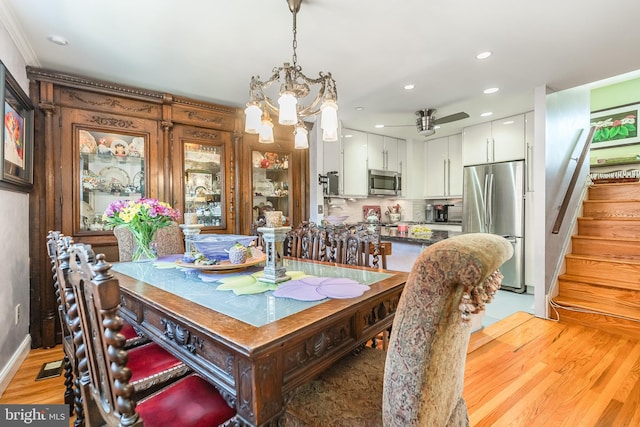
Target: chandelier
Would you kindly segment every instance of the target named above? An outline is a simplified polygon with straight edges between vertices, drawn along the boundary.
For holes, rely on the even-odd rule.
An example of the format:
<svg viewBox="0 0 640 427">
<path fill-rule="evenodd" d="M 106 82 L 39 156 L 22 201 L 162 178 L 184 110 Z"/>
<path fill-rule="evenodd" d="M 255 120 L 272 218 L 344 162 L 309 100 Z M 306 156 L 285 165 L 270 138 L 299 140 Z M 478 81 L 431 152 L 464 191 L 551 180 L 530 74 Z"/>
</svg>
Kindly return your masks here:
<svg viewBox="0 0 640 427">
<path fill-rule="evenodd" d="M 270 112 L 278 115 L 279 124 L 294 126 L 295 148 L 308 148 L 308 130 L 303 122 L 304 118 L 321 113 L 321 125 L 324 141 L 337 141 L 338 125 L 337 112 L 338 108 L 336 84 L 330 73 L 319 72 L 319 77 L 314 79 L 308 77 L 302 73 L 302 69 L 297 63 L 297 38 L 296 16 L 299 11 L 302 0 L 286 0 L 293 17 L 293 50 L 292 63 L 285 62 L 283 66 L 274 68 L 272 76 L 267 81 L 261 81 L 258 75 L 252 77 L 250 84 L 250 99 L 245 110 L 245 132 L 253 134 L 259 134 L 259 142 L 266 143 L 274 143 L 273 132 L 273 124 L 271 120 Z M 274 83 L 280 83 L 279 96 L 277 102 L 266 93 Z M 306 105 L 302 104 L 307 100 L 313 86 L 317 86 L 317 95 Z"/>
</svg>

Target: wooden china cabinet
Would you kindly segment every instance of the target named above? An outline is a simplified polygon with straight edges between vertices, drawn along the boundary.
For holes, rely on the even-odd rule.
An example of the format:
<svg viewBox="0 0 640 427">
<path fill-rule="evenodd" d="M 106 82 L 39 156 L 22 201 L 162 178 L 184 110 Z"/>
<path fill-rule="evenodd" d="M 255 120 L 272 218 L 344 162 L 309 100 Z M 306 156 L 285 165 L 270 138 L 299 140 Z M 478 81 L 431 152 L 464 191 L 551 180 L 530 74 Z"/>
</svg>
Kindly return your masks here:
<svg viewBox="0 0 640 427">
<path fill-rule="evenodd" d="M 295 149 L 293 130 L 292 126 L 281 126 L 274 121 L 274 143 L 258 143 L 258 135 L 245 134 L 239 148 L 238 183 L 239 192 L 238 203 L 240 215 L 240 233 L 247 234 L 254 232 L 259 218 L 265 210 L 281 211 L 286 219 L 286 224 L 294 226 L 309 218 L 310 197 L 309 192 L 309 149 Z"/>
<path fill-rule="evenodd" d="M 30 245 L 31 267 L 31 334 L 33 347 L 51 346 L 60 341 L 56 299 L 53 288 L 51 266 L 45 247 L 48 230 L 58 230 L 80 242 L 89 243 L 97 253 L 105 253 L 107 260 L 118 261 L 117 242 L 112 232 L 102 222 L 101 217 L 107 205 L 117 199 L 136 199 L 142 196 L 155 198 L 169 203 L 183 212 L 187 209 L 200 214 L 198 220 L 204 224 L 203 233 L 237 233 L 241 229 L 237 216 L 235 175 L 240 167 L 235 160 L 237 147 L 241 144 L 243 123 L 238 109 L 171 95 L 53 71 L 28 67 L 31 97 L 36 107 L 34 150 L 34 186 L 30 197 L 31 225 Z"/>
</svg>

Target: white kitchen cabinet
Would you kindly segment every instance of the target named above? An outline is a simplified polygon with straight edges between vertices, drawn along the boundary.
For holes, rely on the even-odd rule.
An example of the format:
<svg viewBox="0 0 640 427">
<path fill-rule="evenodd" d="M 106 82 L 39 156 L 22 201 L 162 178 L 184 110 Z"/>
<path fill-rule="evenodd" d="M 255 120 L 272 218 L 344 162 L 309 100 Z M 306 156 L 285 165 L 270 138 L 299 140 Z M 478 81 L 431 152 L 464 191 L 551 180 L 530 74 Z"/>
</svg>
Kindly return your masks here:
<svg viewBox="0 0 640 427">
<path fill-rule="evenodd" d="M 384 138 L 382 135 L 372 134 L 366 134 L 367 142 L 367 157 L 368 165 L 369 169 L 385 170 L 386 160 L 386 156 L 384 144 Z"/>
<path fill-rule="evenodd" d="M 367 177 L 368 173 L 366 161 L 363 160 L 367 158 L 367 148 L 368 144 L 367 133 L 350 129 L 344 129 L 342 133 L 343 167 L 339 179 L 342 185 L 340 194 L 347 196 L 356 196 L 367 197 L 368 193 L 368 186 Z"/>
<path fill-rule="evenodd" d="M 462 186 L 463 170 L 461 157 L 462 155 L 462 138 L 461 134 L 451 136 L 433 139 L 426 142 L 425 171 L 425 197 L 432 198 L 450 197 L 462 195 Z"/>
<path fill-rule="evenodd" d="M 525 159 L 525 118 L 524 114 L 520 114 L 502 119 L 467 127 L 463 129 L 463 140 L 462 159 L 463 165 L 471 165 Z"/>
<path fill-rule="evenodd" d="M 399 152 L 399 141 L 404 141 L 393 137 L 389 137 L 370 133 L 367 136 L 367 154 L 368 168 L 372 169 L 394 171 L 399 171 L 398 168 L 402 166 L 400 163 L 402 159 Z"/>
</svg>

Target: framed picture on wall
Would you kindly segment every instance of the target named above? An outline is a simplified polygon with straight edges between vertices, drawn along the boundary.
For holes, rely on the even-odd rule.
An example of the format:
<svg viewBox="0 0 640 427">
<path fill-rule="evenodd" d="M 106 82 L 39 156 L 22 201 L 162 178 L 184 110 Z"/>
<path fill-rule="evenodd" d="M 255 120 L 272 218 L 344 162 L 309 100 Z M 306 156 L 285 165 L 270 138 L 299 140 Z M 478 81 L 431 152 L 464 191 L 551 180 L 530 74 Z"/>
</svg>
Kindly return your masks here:
<svg viewBox="0 0 640 427">
<path fill-rule="evenodd" d="M 638 112 L 640 109 L 640 104 L 634 104 L 600 111 L 591 113 L 591 127 L 596 127 L 591 148 L 594 149 L 611 147 L 636 143 L 640 142 L 640 137 L 638 134 Z"/>
<path fill-rule="evenodd" d="M 34 109 L 30 100 L 2 62 L 0 62 L 0 93 L 2 97 L 1 105 L 3 121 L 3 130 L 0 136 L 0 142 L 2 162 L 0 162 L 0 181 L 11 184 L 27 192 L 33 183 L 33 131 Z"/>
</svg>

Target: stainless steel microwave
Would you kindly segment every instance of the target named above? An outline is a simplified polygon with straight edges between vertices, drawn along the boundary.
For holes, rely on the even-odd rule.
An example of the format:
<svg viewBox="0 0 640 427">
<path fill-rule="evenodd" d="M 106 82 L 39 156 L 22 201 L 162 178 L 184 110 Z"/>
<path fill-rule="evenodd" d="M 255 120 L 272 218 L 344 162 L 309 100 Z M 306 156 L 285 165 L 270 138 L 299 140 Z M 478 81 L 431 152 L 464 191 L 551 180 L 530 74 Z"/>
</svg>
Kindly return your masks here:
<svg viewBox="0 0 640 427">
<path fill-rule="evenodd" d="M 391 195 L 396 196 L 401 193 L 402 178 L 400 172 L 391 171 L 370 169 L 368 173 L 368 191 L 370 195 Z"/>
</svg>

